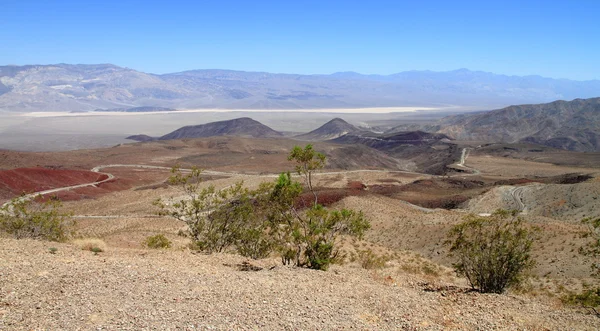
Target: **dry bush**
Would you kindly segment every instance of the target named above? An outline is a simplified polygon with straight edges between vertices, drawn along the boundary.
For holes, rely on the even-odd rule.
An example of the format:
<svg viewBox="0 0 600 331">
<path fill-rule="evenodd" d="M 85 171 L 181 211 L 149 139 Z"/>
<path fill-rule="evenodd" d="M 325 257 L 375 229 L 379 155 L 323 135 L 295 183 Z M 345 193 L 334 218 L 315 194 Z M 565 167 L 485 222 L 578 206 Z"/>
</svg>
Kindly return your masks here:
<svg viewBox="0 0 600 331">
<path fill-rule="evenodd" d="M 105 242 L 103 240 L 96 238 L 80 238 L 82 239 L 77 239 L 72 242 L 75 245 L 81 249 L 84 250 L 90 251 L 95 253 L 100 252 L 106 251 L 107 246 Z"/>
<path fill-rule="evenodd" d="M 387 262 L 391 260 L 391 257 L 384 255 L 379 255 L 375 253 L 370 249 L 365 250 L 357 250 L 357 258 L 362 268 L 367 269 L 380 269 L 384 268 Z"/>
</svg>

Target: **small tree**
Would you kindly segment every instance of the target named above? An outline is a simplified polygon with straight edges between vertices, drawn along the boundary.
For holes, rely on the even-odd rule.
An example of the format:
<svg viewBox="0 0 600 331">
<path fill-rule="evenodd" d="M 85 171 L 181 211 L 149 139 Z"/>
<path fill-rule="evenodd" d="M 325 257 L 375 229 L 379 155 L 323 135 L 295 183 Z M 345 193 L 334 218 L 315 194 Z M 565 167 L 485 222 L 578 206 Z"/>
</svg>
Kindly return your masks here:
<svg viewBox="0 0 600 331">
<path fill-rule="evenodd" d="M 449 234 L 450 253 L 458 259 L 454 266 L 457 273 L 466 277 L 472 287 L 484 293 L 503 293 L 506 288 L 520 284 L 527 270 L 533 267 L 535 263 L 530 253 L 534 239 L 535 230 L 525 226 L 523 219 L 517 216 L 517 211 L 511 211 L 498 210 L 488 217 L 482 217 L 474 215 L 468 215 L 463 222 L 453 227 Z"/>
<path fill-rule="evenodd" d="M 281 247 L 282 251 L 283 263 L 290 263 L 293 259 L 296 266 L 306 266 L 313 269 L 326 270 L 329 266 L 338 256 L 339 250 L 335 248 L 335 242 L 338 237 L 343 234 L 361 237 L 370 228 L 370 224 L 364 217 L 363 213 L 345 209 L 339 211 L 335 210 L 328 210 L 318 204 L 318 195 L 312 183 L 313 173 L 325 166 L 326 156 L 313 150 L 313 146 L 309 144 L 302 148 L 297 146 L 289 153 L 288 160 L 297 162 L 296 170 L 299 175 L 303 177 L 306 187 L 314 195 L 314 203 L 306 212 L 302 213 L 294 207 L 294 200 L 298 198 L 301 192 L 300 185 L 292 181 L 289 174 L 282 174 L 279 179 L 274 191 L 278 197 L 278 201 L 288 210 L 282 214 L 284 235 L 286 239 Z"/>
<path fill-rule="evenodd" d="M 74 222 L 71 213 L 60 212 L 61 203 L 58 199 L 52 198 L 44 202 L 40 202 L 41 195 L 34 199 L 28 199 L 24 197 L 16 198 L 11 201 L 0 208 L 0 231 L 7 233 L 17 239 L 30 238 L 61 242 L 66 240 L 73 235 Z"/>
<path fill-rule="evenodd" d="M 294 161 L 297 163 L 296 170 L 297 173 L 304 178 L 305 184 L 309 190 L 314 196 L 314 204 L 318 204 L 318 196 L 312 184 L 312 176 L 315 171 L 323 168 L 326 161 L 326 157 L 323 153 L 316 152 L 311 144 L 308 144 L 303 148 L 295 146 L 288 156 L 288 161 Z"/>
<path fill-rule="evenodd" d="M 318 196 L 312 184 L 313 171 L 324 167 L 325 156 L 314 151 L 310 144 L 303 149 L 295 146 L 288 158 L 298 162 L 297 171 L 305 180 L 306 187 L 315 197 L 314 204 L 307 210 L 301 210 L 295 205 L 303 190 L 303 186 L 292 179 L 290 173 L 282 173 L 274 183 L 262 183 L 256 191 L 245 188 L 241 182 L 217 192 L 213 186 L 200 187 L 201 171 L 195 168 L 186 176 L 177 168 L 173 169 L 173 176 L 169 179 L 170 184 L 180 187 L 185 197 L 164 201 L 159 199 L 155 203 L 160 209 L 160 214 L 174 217 L 187 225 L 189 235 L 196 248 L 208 252 L 219 252 L 232 248 L 242 255 L 254 258 L 261 258 L 267 256 L 276 249 L 281 255 L 283 263 L 324 270 L 335 260 L 339 253 L 335 246 L 336 239 L 342 234 L 346 234 L 360 237 L 371 226 L 362 213 L 349 210 L 328 210 L 318 204 Z"/>
</svg>

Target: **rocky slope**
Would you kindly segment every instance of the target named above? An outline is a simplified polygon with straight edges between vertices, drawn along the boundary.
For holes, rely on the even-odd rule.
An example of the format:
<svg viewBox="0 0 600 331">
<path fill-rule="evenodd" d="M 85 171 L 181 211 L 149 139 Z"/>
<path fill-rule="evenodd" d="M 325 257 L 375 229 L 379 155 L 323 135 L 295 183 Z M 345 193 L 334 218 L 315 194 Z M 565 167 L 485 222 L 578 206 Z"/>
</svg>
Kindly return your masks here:
<svg viewBox="0 0 600 331">
<path fill-rule="evenodd" d="M 526 215 L 547 217 L 567 222 L 579 223 L 585 217 L 595 218 L 600 217 L 600 213 L 598 197 L 600 196 L 600 181 L 595 178 L 587 182 L 572 184 L 542 184 L 538 183 L 526 185 L 519 189 L 522 191 L 515 195 L 515 187 L 509 186 L 496 187 L 485 194 L 471 200 L 465 205 L 465 209 L 474 213 L 485 213 L 498 208 L 510 210 L 520 208 L 516 198 L 523 204 L 523 208 Z"/>
<path fill-rule="evenodd" d="M 452 116 L 444 119 L 439 123 L 441 127 L 438 132 L 446 134 L 456 139 L 498 142 L 525 142 L 541 144 L 557 148 L 578 151 L 600 151 L 600 97 L 590 99 L 576 99 L 572 101 L 557 101 L 546 104 L 524 105 L 513 106 L 484 113 Z"/>
<path fill-rule="evenodd" d="M 353 145 L 358 144 L 367 146 L 383 152 L 390 156 L 402 160 L 409 161 L 415 165 L 413 170 L 433 174 L 443 174 L 447 171 L 446 165 L 453 163 L 459 159 L 461 151 L 453 144 L 449 143 L 448 137 L 442 134 L 437 134 L 420 131 L 379 135 L 371 132 L 360 132 L 347 134 L 330 141 L 335 143 Z"/>
<path fill-rule="evenodd" d="M 354 133 L 360 131 L 359 129 L 340 118 L 335 118 L 320 127 L 308 133 L 300 135 L 295 136 L 294 139 L 313 141 L 318 141 L 334 139 L 349 133 Z"/>
<path fill-rule="evenodd" d="M 361 269 L 357 266 L 336 266 L 326 272 L 284 267 L 275 260 L 251 261 L 262 270 L 256 271 L 242 271 L 244 259 L 237 256 L 192 254 L 188 251 L 156 251 L 110 248 L 96 255 L 71 245 L 22 240 L 0 239 L 0 275 L 2 279 L 0 302 L 0 329 L 20 330 L 41 329 L 67 330 L 82 329 L 153 329 L 270 330 L 331 330 L 350 329 L 373 330 L 399 330 L 459 329 L 464 330 L 520 329 L 592 330 L 600 328 L 600 322 L 598 318 L 535 299 L 510 295 L 484 295 L 467 291 L 464 287 L 408 274 L 398 266 L 390 266 L 378 271 Z M 58 248 L 54 255 L 49 252 L 50 247 Z"/>
</svg>

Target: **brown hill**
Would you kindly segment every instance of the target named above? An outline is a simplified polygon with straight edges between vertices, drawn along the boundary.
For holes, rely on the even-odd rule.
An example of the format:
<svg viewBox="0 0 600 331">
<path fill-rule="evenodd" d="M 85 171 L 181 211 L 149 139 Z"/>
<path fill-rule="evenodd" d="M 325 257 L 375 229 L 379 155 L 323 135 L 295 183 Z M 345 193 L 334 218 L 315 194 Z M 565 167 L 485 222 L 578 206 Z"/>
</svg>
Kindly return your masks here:
<svg viewBox="0 0 600 331">
<path fill-rule="evenodd" d="M 447 170 L 446 166 L 460 159 L 460 150 L 456 145 L 449 143 L 449 139 L 447 135 L 430 133 L 420 131 L 403 132 L 386 135 L 380 135 L 369 132 L 361 132 L 344 135 L 330 141 L 337 143 L 352 145 L 358 144 L 367 146 L 383 152 L 388 155 L 397 159 L 411 162 L 414 166 L 415 170 L 431 174 L 444 174 Z"/>
<path fill-rule="evenodd" d="M 279 137 L 284 136 L 280 133 L 259 122 L 247 117 L 229 120 L 214 122 L 200 125 L 183 127 L 159 138 L 159 140 L 165 140 L 189 138 L 196 138 L 216 136 L 235 136 L 261 138 L 272 137 Z"/>
<path fill-rule="evenodd" d="M 352 133 L 360 131 L 359 129 L 340 118 L 335 118 L 320 127 L 308 133 L 300 135 L 294 137 L 295 139 L 313 141 L 320 141 L 334 139 L 349 133 Z"/>
<path fill-rule="evenodd" d="M 578 151 L 600 151 L 600 97 L 590 99 L 576 99 L 572 101 L 557 101 L 545 104 L 511 106 L 506 108 L 483 113 L 452 116 L 442 120 L 439 132 L 460 140 L 471 140 L 512 143 L 517 142 L 527 142 L 540 144 L 557 148 Z"/>
</svg>

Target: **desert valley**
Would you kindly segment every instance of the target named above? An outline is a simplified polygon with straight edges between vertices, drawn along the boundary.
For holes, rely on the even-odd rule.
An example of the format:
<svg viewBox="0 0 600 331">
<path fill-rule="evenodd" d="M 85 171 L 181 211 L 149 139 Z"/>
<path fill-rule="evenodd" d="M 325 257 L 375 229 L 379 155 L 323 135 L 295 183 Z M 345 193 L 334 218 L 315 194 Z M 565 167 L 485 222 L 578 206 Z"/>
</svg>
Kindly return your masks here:
<svg viewBox="0 0 600 331">
<path fill-rule="evenodd" d="M 27 115 L 4 112 L 3 136 L 39 136 L 41 145 L 8 139 L 0 155 L 0 204 L 10 207 L 23 194 L 22 200 L 62 200 L 60 211 L 72 214 L 74 235 L 63 242 L 14 239 L 8 234 L 0 238 L 0 329 L 375 329 L 464 329 L 591 330 L 600 328 L 600 320 L 594 310 L 565 302 L 565 297 L 599 285 L 591 267 L 595 258 L 578 252 L 591 240 L 581 219 L 600 217 L 600 98 L 527 105 L 519 105 L 488 111 L 426 109 L 406 112 L 303 112 L 299 110 L 260 111 L 188 112 L 167 114 L 165 109 L 136 109 L 137 115 L 119 115 L 121 108 L 104 114 L 79 114 Z M 314 171 L 313 185 L 319 204 L 332 209 L 349 208 L 363 213 L 371 228 L 360 239 L 342 235 L 336 241 L 344 255 L 325 271 L 283 265 L 277 251 L 255 260 L 238 254 L 232 249 L 209 255 L 191 247 L 185 222 L 161 213 L 154 201 L 183 195 L 169 178 L 175 165 L 185 174 L 196 167 L 202 170 L 199 189 L 213 185 L 218 193 L 241 181 L 250 189 L 259 188 L 262 182 L 275 182 L 283 171 L 302 181 L 288 157 L 294 147 L 310 144 L 326 157 L 325 167 Z M 535 264 L 526 283 L 503 294 L 487 294 L 472 290 L 467 280 L 454 272 L 447 242 L 450 229 L 472 214 L 487 218 L 498 209 L 512 210 L 540 230 L 531 250 Z M 152 249 L 144 244 L 149 236 L 166 236 L 170 248 Z M 50 144 L 44 129 L 62 135 L 62 144 Z M 306 187 L 298 201 L 313 197 Z M 17 94 L 11 93 L 4 101 L 13 102 Z M 65 149 L 65 136 L 74 143 Z"/>
</svg>

